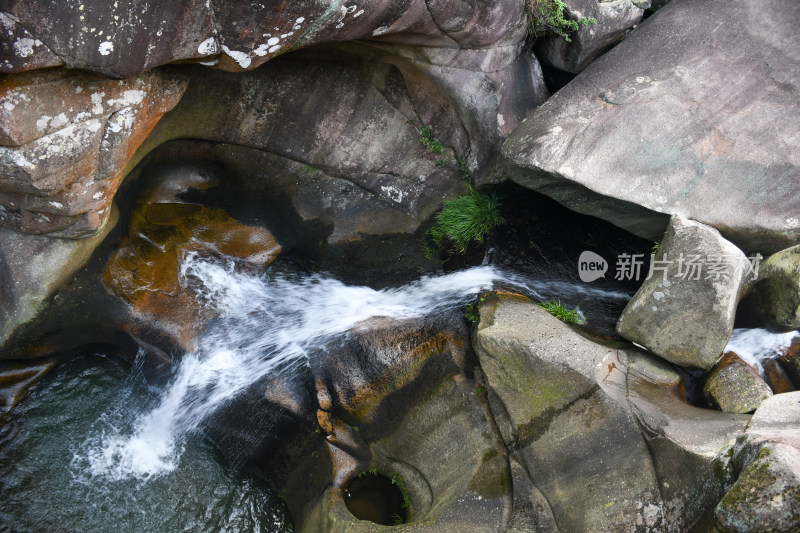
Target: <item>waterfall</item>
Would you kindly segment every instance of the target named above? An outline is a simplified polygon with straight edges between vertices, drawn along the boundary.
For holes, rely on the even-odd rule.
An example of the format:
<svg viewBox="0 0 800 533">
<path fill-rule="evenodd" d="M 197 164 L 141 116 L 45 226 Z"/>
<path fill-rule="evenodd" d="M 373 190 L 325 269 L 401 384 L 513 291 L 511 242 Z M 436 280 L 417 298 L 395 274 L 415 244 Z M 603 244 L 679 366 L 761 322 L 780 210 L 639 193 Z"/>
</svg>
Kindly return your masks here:
<svg viewBox="0 0 800 533">
<path fill-rule="evenodd" d="M 108 430 L 96 436 L 87 446 L 88 463 L 93 474 L 118 479 L 134 476 L 143 479 L 174 469 L 181 454 L 184 437 L 219 407 L 265 375 L 293 371 L 306 363 L 309 351 L 350 330 L 357 323 L 377 316 L 399 319 L 423 316 L 462 303 L 471 296 L 490 287 L 502 275 L 490 266 L 483 266 L 439 277 L 426 277 L 399 288 L 381 290 L 347 285 L 335 279 L 318 274 L 307 276 L 283 274 L 257 276 L 236 272 L 231 265 L 193 255 L 185 257 L 180 275 L 184 283 L 192 286 L 202 304 L 211 308 L 218 317 L 198 340 L 196 349 L 182 357 L 173 378 L 162 393 L 160 401 L 153 409 L 138 416 L 132 428 Z"/>
</svg>

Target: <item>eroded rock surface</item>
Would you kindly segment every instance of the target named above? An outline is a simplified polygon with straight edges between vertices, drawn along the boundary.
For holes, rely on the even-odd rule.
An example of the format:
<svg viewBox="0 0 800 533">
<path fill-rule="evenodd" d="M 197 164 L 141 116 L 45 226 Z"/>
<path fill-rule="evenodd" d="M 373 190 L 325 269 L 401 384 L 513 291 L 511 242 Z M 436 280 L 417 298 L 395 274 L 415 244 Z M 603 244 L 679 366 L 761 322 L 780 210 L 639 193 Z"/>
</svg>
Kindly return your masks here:
<svg viewBox="0 0 800 533">
<path fill-rule="evenodd" d="M 726 452 L 746 427 L 749 416 L 715 412 L 689 405 L 684 398 L 681 378 L 668 364 L 651 355 L 629 346 L 613 347 L 596 344 L 566 326 L 534 304 L 515 296 L 488 297 L 481 309 L 481 322 L 475 335 L 475 348 L 488 379 L 493 410 L 512 456 L 524 467 L 526 475 L 545 497 L 559 530 L 580 531 L 616 531 L 630 526 L 650 531 L 690 528 L 705 517 L 724 494 L 728 481 Z"/>
<path fill-rule="evenodd" d="M 22 232 L 60 237 L 85 237 L 98 231 L 110 214 L 110 207 L 129 160 L 160 118 L 178 102 L 186 86 L 181 77 L 161 71 L 155 71 L 125 80 L 112 80 L 96 75 L 55 69 L 8 76 L 0 86 L 0 98 L 4 103 L 0 111 L 0 225 Z"/>
</svg>

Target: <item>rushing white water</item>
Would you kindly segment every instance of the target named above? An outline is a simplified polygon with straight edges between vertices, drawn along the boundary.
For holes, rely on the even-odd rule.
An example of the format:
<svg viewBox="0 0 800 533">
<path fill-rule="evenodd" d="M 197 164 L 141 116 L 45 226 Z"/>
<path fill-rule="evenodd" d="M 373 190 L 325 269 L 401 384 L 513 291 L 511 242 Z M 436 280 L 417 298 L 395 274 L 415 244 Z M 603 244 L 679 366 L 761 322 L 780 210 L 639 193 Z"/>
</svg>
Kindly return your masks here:
<svg viewBox="0 0 800 533">
<path fill-rule="evenodd" d="M 265 376 L 293 370 L 306 363 L 310 351 L 349 331 L 358 323 L 373 317 L 403 319 L 428 315 L 461 305 L 480 291 L 489 289 L 498 282 L 514 286 L 535 297 L 542 295 L 548 285 L 561 296 L 629 298 L 627 294 L 556 280 L 545 283 L 484 266 L 435 277 L 426 277 L 398 288 L 377 290 L 361 286 L 349 286 L 335 279 L 321 275 L 280 274 L 257 276 L 236 272 L 231 265 L 189 254 L 182 264 L 181 278 L 183 284 L 192 288 L 201 304 L 210 308 L 218 317 L 201 337 L 195 350 L 183 356 L 172 380 L 153 409 L 138 416 L 131 429 L 111 424 L 87 442 L 85 460 L 92 475 L 100 475 L 115 479 L 133 477 L 146 479 L 174 469 L 182 452 L 186 436 L 219 407 Z"/>
<path fill-rule="evenodd" d="M 753 329 L 741 328 L 733 331 L 731 338 L 724 351 L 733 351 L 748 363 L 762 371 L 763 367 L 762 362 L 778 356 L 781 349 L 785 348 L 790 345 L 794 337 L 800 335 L 800 331 L 784 333 L 772 333 L 765 329 L 757 328 Z"/>
<path fill-rule="evenodd" d="M 265 375 L 286 371 L 305 363 L 308 351 L 351 329 L 357 323 L 376 316 L 402 319 L 423 316 L 444 308 L 456 306 L 470 296 L 490 287 L 501 275 L 492 268 L 485 266 L 434 278 L 425 278 L 400 288 L 377 291 L 367 287 L 348 286 L 337 280 L 318 275 L 306 276 L 261 277 L 234 272 L 231 266 L 189 255 L 182 265 L 182 280 L 194 288 L 203 304 L 212 307 L 219 317 L 202 337 L 194 351 L 183 356 L 175 375 L 154 409 L 139 416 L 132 430 L 114 429 L 98 436 L 88 444 L 88 463 L 93 474 L 119 479 L 131 476 L 145 479 L 174 469 L 180 456 L 184 437 L 217 408 Z"/>
</svg>

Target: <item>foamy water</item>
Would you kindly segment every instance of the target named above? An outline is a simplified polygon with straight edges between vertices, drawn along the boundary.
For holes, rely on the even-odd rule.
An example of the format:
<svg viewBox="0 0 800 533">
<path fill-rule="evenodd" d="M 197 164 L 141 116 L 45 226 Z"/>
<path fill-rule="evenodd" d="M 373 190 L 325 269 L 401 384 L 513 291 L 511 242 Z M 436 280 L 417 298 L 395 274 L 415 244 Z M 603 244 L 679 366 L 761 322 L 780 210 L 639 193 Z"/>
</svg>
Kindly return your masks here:
<svg viewBox="0 0 800 533">
<path fill-rule="evenodd" d="M 742 328 L 733 330 L 731 338 L 724 351 L 733 351 L 744 360 L 761 371 L 763 371 L 763 361 L 776 357 L 780 354 L 780 351 L 790 345 L 794 337 L 800 335 L 800 331 L 785 333 L 772 333 L 765 329 L 758 328 L 750 329 Z"/>
<path fill-rule="evenodd" d="M 439 277 L 427 277 L 399 288 L 378 291 L 367 287 L 351 286 L 323 275 L 270 277 L 236 273 L 231 266 L 191 255 L 184 262 L 181 274 L 183 282 L 192 286 L 203 304 L 214 309 L 219 318 L 200 339 L 196 350 L 183 356 L 174 377 L 163 393 L 157 407 L 137 417 L 131 428 L 107 428 L 87 443 L 87 462 L 92 474 L 118 479 L 133 476 L 144 479 L 172 470 L 177 466 L 186 435 L 223 404 L 266 375 L 293 371 L 306 363 L 309 351 L 350 330 L 356 324 L 372 317 L 404 318 L 419 317 L 459 305 L 476 293 L 490 288 L 502 275 L 491 267 L 483 266 Z"/>
</svg>

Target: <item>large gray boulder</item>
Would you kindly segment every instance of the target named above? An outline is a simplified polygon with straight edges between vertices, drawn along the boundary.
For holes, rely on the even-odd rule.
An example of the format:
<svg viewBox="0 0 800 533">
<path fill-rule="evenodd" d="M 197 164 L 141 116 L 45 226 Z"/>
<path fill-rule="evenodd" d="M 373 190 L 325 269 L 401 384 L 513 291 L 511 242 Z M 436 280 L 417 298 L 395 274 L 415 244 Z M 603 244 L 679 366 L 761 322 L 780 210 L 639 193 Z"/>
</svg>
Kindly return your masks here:
<svg viewBox="0 0 800 533">
<path fill-rule="evenodd" d="M 606 219 L 645 238 L 657 240 L 673 213 L 713 226 L 744 251 L 771 253 L 800 242 L 800 195 L 796 194 L 800 157 L 797 142 L 800 126 L 794 118 L 800 111 L 800 101 L 795 97 L 800 87 L 799 31 L 800 5 L 793 0 L 675 0 L 662 8 L 529 116 L 503 145 L 504 163 L 497 172 L 525 186 L 547 194 L 572 209 Z"/>
<path fill-rule="evenodd" d="M 742 302 L 740 307 L 743 317 L 750 323 L 776 331 L 782 331 L 786 332 L 800 329 L 800 245 L 780 251 L 770 256 L 760 265 L 759 276 L 750 294 Z"/>
<path fill-rule="evenodd" d="M 622 337 L 642 345 L 652 352 L 676 364 L 705 369 L 711 368 L 721 355 L 732 333 L 736 308 L 750 272 L 750 262 L 741 250 L 723 238 L 717 230 L 676 215 L 672 218 L 652 264 L 649 276 L 622 312 L 617 324 L 617 330 Z"/>
</svg>

